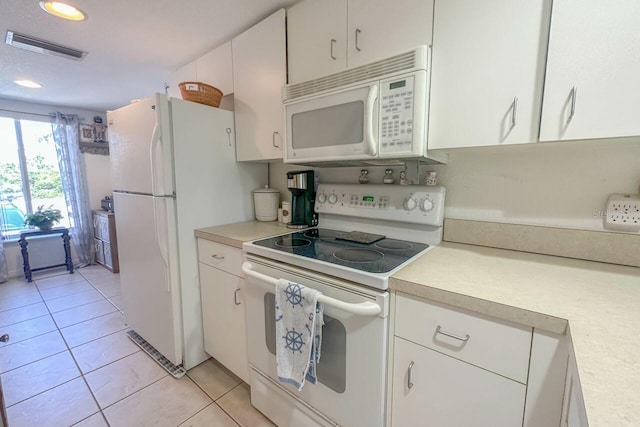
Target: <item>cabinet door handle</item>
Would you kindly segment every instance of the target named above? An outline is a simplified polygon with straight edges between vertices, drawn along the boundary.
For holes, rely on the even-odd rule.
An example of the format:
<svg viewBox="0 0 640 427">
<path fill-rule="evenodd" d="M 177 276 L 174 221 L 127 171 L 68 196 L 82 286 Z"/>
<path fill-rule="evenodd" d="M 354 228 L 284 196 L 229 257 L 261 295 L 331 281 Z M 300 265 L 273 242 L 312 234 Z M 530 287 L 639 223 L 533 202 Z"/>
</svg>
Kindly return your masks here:
<svg viewBox="0 0 640 427">
<path fill-rule="evenodd" d="M 577 93 L 577 89 L 575 86 L 571 88 L 570 95 L 571 100 L 570 107 L 570 112 L 566 122 L 566 124 L 569 124 L 574 116 L 575 112 L 576 100 Z"/>
<path fill-rule="evenodd" d="M 335 60 L 337 59 L 334 54 L 334 46 L 337 41 L 336 39 L 331 39 L 330 46 L 330 55 L 331 59 Z"/>
<path fill-rule="evenodd" d="M 272 145 L 276 148 L 280 148 L 280 145 L 276 144 L 276 134 L 279 138 L 280 134 L 278 133 L 280 132 L 274 131 L 272 135 Z"/>
<path fill-rule="evenodd" d="M 224 260 L 225 257 L 224 256 L 220 256 L 216 254 L 214 254 L 210 256 L 213 257 L 211 258 L 218 260 Z"/>
<path fill-rule="evenodd" d="M 355 47 L 357 51 L 361 51 L 360 47 L 359 46 L 359 36 L 361 32 L 361 30 L 360 29 L 356 29 L 355 32 Z"/>
<path fill-rule="evenodd" d="M 407 374 L 407 385 L 408 389 L 411 389 L 414 385 L 414 383 L 412 381 L 412 370 L 414 366 L 414 361 L 411 361 L 408 367 Z"/>
<path fill-rule="evenodd" d="M 230 148 L 232 146 L 231 135 L 232 131 L 231 128 L 226 128 L 225 131 L 227 133 L 228 139 L 228 144 Z"/>
<path fill-rule="evenodd" d="M 467 334 L 463 337 L 446 332 L 442 330 L 440 325 L 438 325 L 436 329 L 436 333 L 444 335 L 455 339 L 463 342 L 467 342 L 470 338 L 470 334 Z"/>
<path fill-rule="evenodd" d="M 516 120 L 517 106 L 518 98 L 516 97 L 514 97 L 512 105 L 512 113 L 510 130 L 514 128 L 516 125 Z"/>
<path fill-rule="evenodd" d="M 234 291 L 234 304 L 237 305 L 241 305 L 241 303 L 238 298 L 238 294 L 240 290 L 239 288 Z"/>
</svg>

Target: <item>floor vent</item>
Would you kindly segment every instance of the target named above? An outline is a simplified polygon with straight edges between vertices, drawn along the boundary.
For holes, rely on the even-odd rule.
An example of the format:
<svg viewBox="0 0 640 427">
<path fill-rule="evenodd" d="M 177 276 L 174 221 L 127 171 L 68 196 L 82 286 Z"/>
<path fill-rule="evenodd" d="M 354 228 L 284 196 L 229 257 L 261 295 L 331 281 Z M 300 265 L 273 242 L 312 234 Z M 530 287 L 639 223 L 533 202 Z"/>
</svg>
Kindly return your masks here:
<svg viewBox="0 0 640 427">
<path fill-rule="evenodd" d="M 127 333 L 130 339 L 144 351 L 158 363 L 171 375 L 176 378 L 180 378 L 185 375 L 186 371 L 182 365 L 175 365 L 165 357 L 133 330 L 129 330 Z"/>
</svg>

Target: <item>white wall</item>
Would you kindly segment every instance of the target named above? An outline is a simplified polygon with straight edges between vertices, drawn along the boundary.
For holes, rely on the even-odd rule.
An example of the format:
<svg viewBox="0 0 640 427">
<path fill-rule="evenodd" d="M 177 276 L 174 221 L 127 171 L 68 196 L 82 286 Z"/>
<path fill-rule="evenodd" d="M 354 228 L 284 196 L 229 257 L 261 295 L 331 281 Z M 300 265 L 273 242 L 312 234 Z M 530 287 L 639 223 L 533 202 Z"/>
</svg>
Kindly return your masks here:
<svg viewBox="0 0 640 427">
<path fill-rule="evenodd" d="M 424 171 L 431 170 L 437 171 L 438 183 L 447 188 L 445 216 L 449 218 L 478 220 L 533 225 L 541 225 L 592 230 L 602 230 L 602 220 L 599 216 L 610 193 L 638 193 L 640 184 L 640 137 L 601 140 L 554 142 L 495 147 L 485 147 L 451 150 L 448 164 L 444 166 L 420 166 L 422 185 L 424 181 Z M 361 168 L 315 168 L 320 175 L 320 182 L 343 183 L 356 183 Z M 270 185 L 280 190 L 284 200 L 290 200 L 290 194 L 286 188 L 286 171 L 306 168 L 273 162 L 270 166 Z M 371 183 L 381 183 L 385 167 L 368 167 Z M 392 168 L 397 179 L 402 168 Z"/>
<path fill-rule="evenodd" d="M 111 193 L 111 182 L 109 156 L 89 154 L 84 154 L 91 209 L 100 209 L 100 200 Z M 101 116 L 106 124 L 106 112 L 101 112 L 48 105 L 22 102 L 0 98 L 0 110 L 12 110 L 25 113 L 46 115 L 57 111 L 67 114 L 77 114 L 81 123 L 93 123 L 93 116 Z M 58 264 L 60 256 L 64 259 L 60 237 L 46 239 L 30 244 L 30 254 L 34 251 L 32 267 L 45 265 Z M 22 275 L 22 258 L 19 246 L 14 242 L 5 242 L 5 249 L 10 277 Z M 9 114 L 4 111 L 0 111 L 0 114 L 5 115 Z M 25 115 L 23 117 L 28 119 L 29 117 Z"/>
</svg>

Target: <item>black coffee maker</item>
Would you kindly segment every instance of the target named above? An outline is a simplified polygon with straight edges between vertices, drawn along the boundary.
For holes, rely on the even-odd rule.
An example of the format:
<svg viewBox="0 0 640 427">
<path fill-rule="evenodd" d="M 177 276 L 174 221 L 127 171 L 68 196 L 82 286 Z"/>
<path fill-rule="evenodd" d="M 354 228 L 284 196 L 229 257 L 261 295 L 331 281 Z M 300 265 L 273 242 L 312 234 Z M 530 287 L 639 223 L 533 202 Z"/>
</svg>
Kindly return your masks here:
<svg viewBox="0 0 640 427">
<path fill-rule="evenodd" d="M 290 228 L 306 228 L 318 225 L 318 215 L 314 212 L 315 198 L 315 177 L 313 169 L 304 171 L 295 171 L 287 172 L 287 187 L 292 194 L 291 215 L 291 222 L 286 225 Z"/>
</svg>

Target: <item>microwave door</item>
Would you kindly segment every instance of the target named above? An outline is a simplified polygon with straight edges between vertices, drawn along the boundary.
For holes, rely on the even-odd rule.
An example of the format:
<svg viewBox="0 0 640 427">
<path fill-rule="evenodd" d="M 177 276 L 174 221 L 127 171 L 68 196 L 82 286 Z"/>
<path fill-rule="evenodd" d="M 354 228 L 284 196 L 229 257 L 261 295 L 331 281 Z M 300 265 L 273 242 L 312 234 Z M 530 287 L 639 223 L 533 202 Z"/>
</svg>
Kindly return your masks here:
<svg viewBox="0 0 640 427">
<path fill-rule="evenodd" d="M 305 98 L 285 104 L 286 130 L 285 162 L 292 163 L 373 159 L 378 155 L 378 82 L 368 84 Z"/>
</svg>

